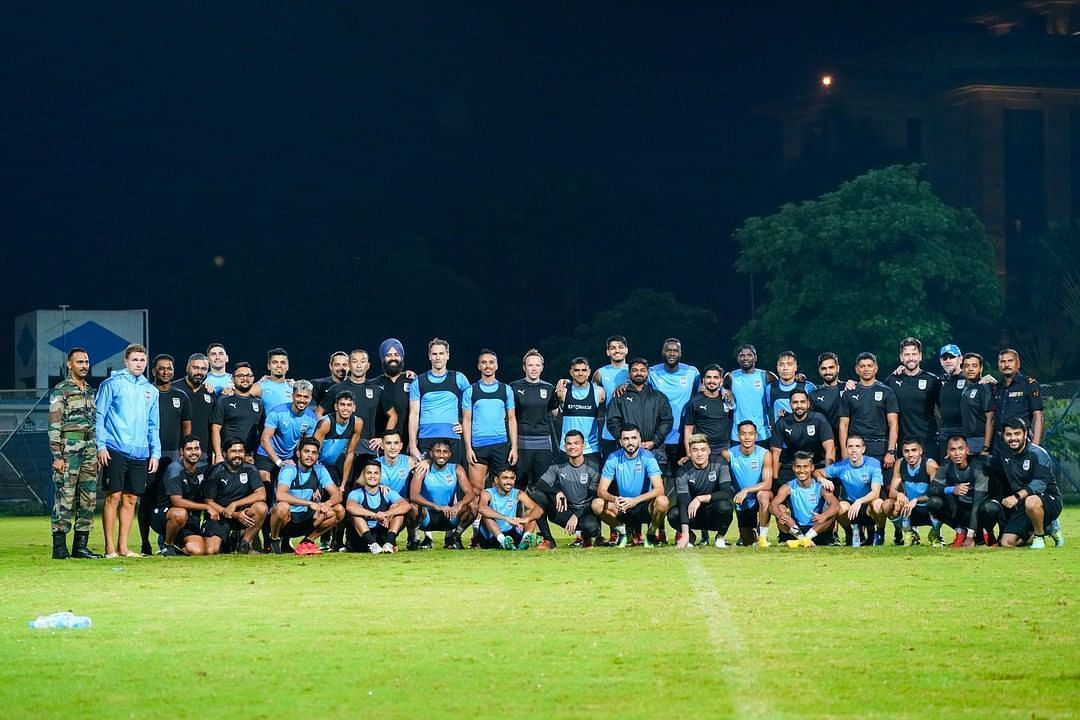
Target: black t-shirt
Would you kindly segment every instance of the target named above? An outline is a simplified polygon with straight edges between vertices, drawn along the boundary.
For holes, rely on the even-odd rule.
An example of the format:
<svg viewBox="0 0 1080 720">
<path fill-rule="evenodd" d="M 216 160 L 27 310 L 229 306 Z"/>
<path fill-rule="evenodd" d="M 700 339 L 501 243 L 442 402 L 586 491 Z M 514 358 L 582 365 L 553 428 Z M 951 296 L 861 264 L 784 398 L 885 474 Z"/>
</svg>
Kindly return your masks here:
<svg viewBox="0 0 1080 720">
<path fill-rule="evenodd" d="M 910 437 L 922 441 L 936 436 L 937 426 L 935 412 L 940 390 L 940 382 L 937 376 L 921 369 L 916 375 L 894 374 L 887 378 L 886 383 L 895 393 L 900 415 L 900 442 Z"/>
<path fill-rule="evenodd" d="M 409 394 L 412 381 L 402 373 L 394 381 L 385 375 L 378 376 L 370 381 L 382 388 L 383 394 L 390 406 L 396 410 L 398 420 L 395 428 L 407 442 L 409 408 Z M 385 413 L 378 416 L 376 429 L 379 437 L 389 428 L 386 427 L 387 417 Z"/>
<path fill-rule="evenodd" d="M 811 409 L 824 415 L 835 433 L 839 426 L 840 406 L 843 385 L 839 383 L 832 386 L 819 386 L 810 395 Z"/>
<path fill-rule="evenodd" d="M 174 452 L 178 450 L 182 434 L 182 421 L 191 419 L 191 404 L 188 395 L 179 389 L 175 385 L 171 385 L 169 391 L 159 391 L 159 434 L 162 452 Z"/>
<path fill-rule="evenodd" d="M 941 435 L 945 436 L 955 434 L 962 433 L 963 425 L 960 403 L 966 381 L 961 374 L 942 378 L 939 394 L 940 422 Z"/>
<path fill-rule="evenodd" d="M 592 464 L 585 461 L 581 466 L 575 467 L 569 462 L 551 465 L 537 482 L 542 489 L 552 494 L 561 490 L 567 498 L 567 506 L 571 511 L 578 513 L 587 510 L 590 503 L 596 496 L 601 471 Z"/>
<path fill-rule="evenodd" d="M 996 432 L 1001 432 L 1006 420 L 1018 417 L 1023 418 L 1031 429 L 1033 412 L 1043 410 L 1040 385 L 1036 380 L 1019 372 L 1008 385 L 1005 381 L 998 382 L 993 390 L 995 416 L 994 420 Z"/>
<path fill-rule="evenodd" d="M 832 428 L 825 416 L 812 410 L 802 422 L 796 420 L 794 414 L 785 415 L 776 421 L 770 442 L 772 447 L 781 449 L 780 460 L 783 465 L 791 465 L 796 451 L 813 452 L 815 464 L 823 463 L 825 458 L 824 441 L 834 439 Z"/>
<path fill-rule="evenodd" d="M 519 437 L 524 436 L 538 437 L 551 435 L 551 413 L 558 405 L 553 385 L 543 380 L 532 383 L 523 378 L 509 384 L 514 393 L 516 419 Z"/>
<path fill-rule="evenodd" d="M 213 411 L 216 397 L 213 391 L 204 385 L 193 391 L 187 384 L 186 380 L 183 380 L 172 386 L 188 395 L 190 405 L 191 423 L 191 432 L 199 438 L 203 452 L 208 454 L 211 450 L 209 430 L 210 418 Z"/>
<path fill-rule="evenodd" d="M 170 463 L 162 481 L 158 486 L 158 492 L 156 500 L 156 508 L 165 509 L 171 506 L 170 497 L 179 496 L 186 500 L 198 502 L 202 500 L 202 485 L 205 475 L 206 463 L 198 463 L 194 471 L 187 471 L 182 461 Z"/>
<path fill-rule="evenodd" d="M 713 495 L 713 499 L 717 499 L 715 494 L 724 492 L 729 498 L 733 496 L 730 474 L 725 463 L 713 462 L 707 464 L 705 468 L 697 468 L 690 461 L 678 468 L 675 478 L 676 495 L 688 495 L 692 498 L 698 496 L 708 494 Z"/>
<path fill-rule="evenodd" d="M 311 381 L 313 386 L 312 395 L 312 401 L 317 405 L 321 406 L 326 396 L 328 390 L 338 382 L 331 376 L 326 377 L 318 378 Z"/>
<path fill-rule="evenodd" d="M 961 395 L 960 406 L 962 423 L 964 436 L 970 438 L 983 438 L 986 426 L 986 414 L 992 410 L 993 404 L 992 392 L 987 385 L 976 382 L 967 382 Z"/>
<path fill-rule="evenodd" d="M 895 393 L 886 384 L 876 381 L 871 385 L 867 386 L 860 383 L 855 389 L 844 393 L 841 399 L 840 417 L 849 417 L 848 435 L 859 435 L 866 441 L 888 438 L 887 413 L 898 413 L 898 405 Z"/>
<path fill-rule="evenodd" d="M 219 463 L 212 467 L 202 483 L 202 494 L 205 499 L 213 500 L 222 506 L 227 506 L 233 502 L 247 497 L 259 489 L 263 487 L 258 471 L 253 465 L 244 462 L 237 471 L 230 471 L 226 463 Z"/>
<path fill-rule="evenodd" d="M 265 407 L 260 397 L 245 395 L 221 395 L 215 403 L 210 419 L 211 424 L 221 425 L 220 436 L 222 444 L 222 452 L 224 452 L 227 441 L 236 438 L 242 440 L 247 451 L 254 452 L 259 444 L 261 429 L 265 416 Z"/>
<path fill-rule="evenodd" d="M 326 393 L 320 406 L 326 416 L 334 413 L 334 403 L 339 392 L 346 390 L 351 391 L 354 397 L 356 406 L 355 416 L 363 421 L 361 433 L 361 440 L 367 440 L 376 437 L 380 421 L 385 426 L 387 413 L 391 407 L 389 399 L 383 391 L 382 387 L 374 380 L 368 380 L 361 384 L 355 383 L 350 377 L 346 380 L 331 387 Z"/>
<path fill-rule="evenodd" d="M 731 430 L 731 416 L 725 409 L 722 394 L 714 398 L 707 397 L 701 392 L 692 397 L 685 407 L 683 421 L 684 425 L 694 425 L 694 433 L 702 433 L 707 436 L 711 449 L 715 451 L 728 447 Z"/>
</svg>

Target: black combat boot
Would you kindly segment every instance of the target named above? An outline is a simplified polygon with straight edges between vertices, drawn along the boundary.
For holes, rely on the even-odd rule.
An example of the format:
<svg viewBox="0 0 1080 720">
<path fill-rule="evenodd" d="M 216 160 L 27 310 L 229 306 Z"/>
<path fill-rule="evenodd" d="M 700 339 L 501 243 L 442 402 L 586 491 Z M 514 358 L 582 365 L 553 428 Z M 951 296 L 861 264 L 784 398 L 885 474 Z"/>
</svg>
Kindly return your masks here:
<svg viewBox="0 0 1080 720">
<path fill-rule="evenodd" d="M 66 533 L 57 531 L 52 532 L 53 542 L 52 559 L 59 560 L 68 559 L 70 555 L 67 548 L 66 539 Z"/>
<path fill-rule="evenodd" d="M 87 547 L 89 531 L 76 531 L 74 535 L 74 539 L 71 556 L 78 559 L 101 559 L 103 556 L 92 551 Z"/>
</svg>

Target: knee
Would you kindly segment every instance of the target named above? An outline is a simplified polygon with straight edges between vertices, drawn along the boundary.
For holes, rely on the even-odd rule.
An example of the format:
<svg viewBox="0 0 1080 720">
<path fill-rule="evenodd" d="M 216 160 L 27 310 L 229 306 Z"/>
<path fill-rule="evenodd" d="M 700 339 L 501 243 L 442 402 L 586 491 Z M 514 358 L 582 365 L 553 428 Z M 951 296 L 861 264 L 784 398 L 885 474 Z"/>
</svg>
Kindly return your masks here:
<svg viewBox="0 0 1080 720">
<path fill-rule="evenodd" d="M 584 535 L 591 537 L 599 534 L 600 528 L 599 522 L 595 515 L 586 512 L 581 518 L 579 522 L 579 527 Z"/>
<path fill-rule="evenodd" d="M 605 505 L 605 501 L 600 498 L 594 498 L 591 503 L 591 508 L 594 514 L 599 515 L 604 514 Z"/>
<path fill-rule="evenodd" d="M 1041 510 L 1043 506 L 1041 498 L 1036 495 L 1028 495 L 1024 501 L 1024 506 L 1027 511 Z"/>
<path fill-rule="evenodd" d="M 670 506 L 670 502 L 666 496 L 662 495 L 655 499 L 655 505 L 657 513 L 665 513 L 669 510 Z"/>
<path fill-rule="evenodd" d="M 927 509 L 932 514 L 940 513 L 943 508 L 944 503 L 940 496 L 930 496 L 927 500 Z"/>
<path fill-rule="evenodd" d="M 673 528 L 680 529 L 680 520 L 679 513 L 677 508 L 670 508 L 667 514 L 667 521 Z"/>
<path fill-rule="evenodd" d="M 282 502 L 278 502 L 273 506 L 272 513 L 273 516 L 280 519 L 287 518 L 290 512 L 290 508 L 289 504 Z M 255 504 L 251 507 L 254 508 Z"/>
<path fill-rule="evenodd" d="M 250 512 L 252 516 L 260 519 L 266 516 L 268 509 L 266 503 L 260 501 L 254 503 L 250 508 Z"/>
<path fill-rule="evenodd" d="M 717 501 L 717 510 L 720 516 L 724 517 L 730 515 L 734 512 L 734 506 L 732 501 L 726 498 L 723 498 Z"/>
<path fill-rule="evenodd" d="M 184 508 L 173 507 L 168 510 L 167 515 L 167 520 L 182 524 L 186 523 L 188 516 L 188 511 Z"/>
</svg>

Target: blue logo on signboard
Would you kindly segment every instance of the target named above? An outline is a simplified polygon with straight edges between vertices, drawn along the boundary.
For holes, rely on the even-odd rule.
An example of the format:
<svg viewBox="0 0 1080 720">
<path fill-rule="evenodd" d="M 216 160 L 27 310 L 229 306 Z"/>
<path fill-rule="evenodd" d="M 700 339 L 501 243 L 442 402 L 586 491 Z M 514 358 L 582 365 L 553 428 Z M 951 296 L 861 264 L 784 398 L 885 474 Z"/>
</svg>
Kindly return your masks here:
<svg viewBox="0 0 1080 720">
<path fill-rule="evenodd" d="M 90 356 L 91 363 L 97 363 L 120 352 L 130 343 L 112 331 L 93 321 L 88 321 L 76 327 L 67 333 L 49 341 L 49 345 L 63 352 L 77 346 L 85 348 Z"/>
</svg>

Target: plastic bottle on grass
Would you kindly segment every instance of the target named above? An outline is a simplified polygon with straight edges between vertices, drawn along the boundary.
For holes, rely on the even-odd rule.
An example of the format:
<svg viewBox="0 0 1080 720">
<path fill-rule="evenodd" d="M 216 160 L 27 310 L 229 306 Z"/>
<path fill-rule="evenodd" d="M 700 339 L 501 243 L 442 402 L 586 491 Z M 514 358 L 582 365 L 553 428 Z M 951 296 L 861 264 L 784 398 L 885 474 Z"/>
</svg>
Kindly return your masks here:
<svg viewBox="0 0 1080 720">
<path fill-rule="evenodd" d="M 78 616 L 68 611 L 63 612 L 59 612 L 46 616 L 40 616 L 28 623 L 30 628 L 35 629 L 77 629 L 88 628 L 92 626 L 92 622 L 90 618 L 86 616 Z"/>
</svg>

